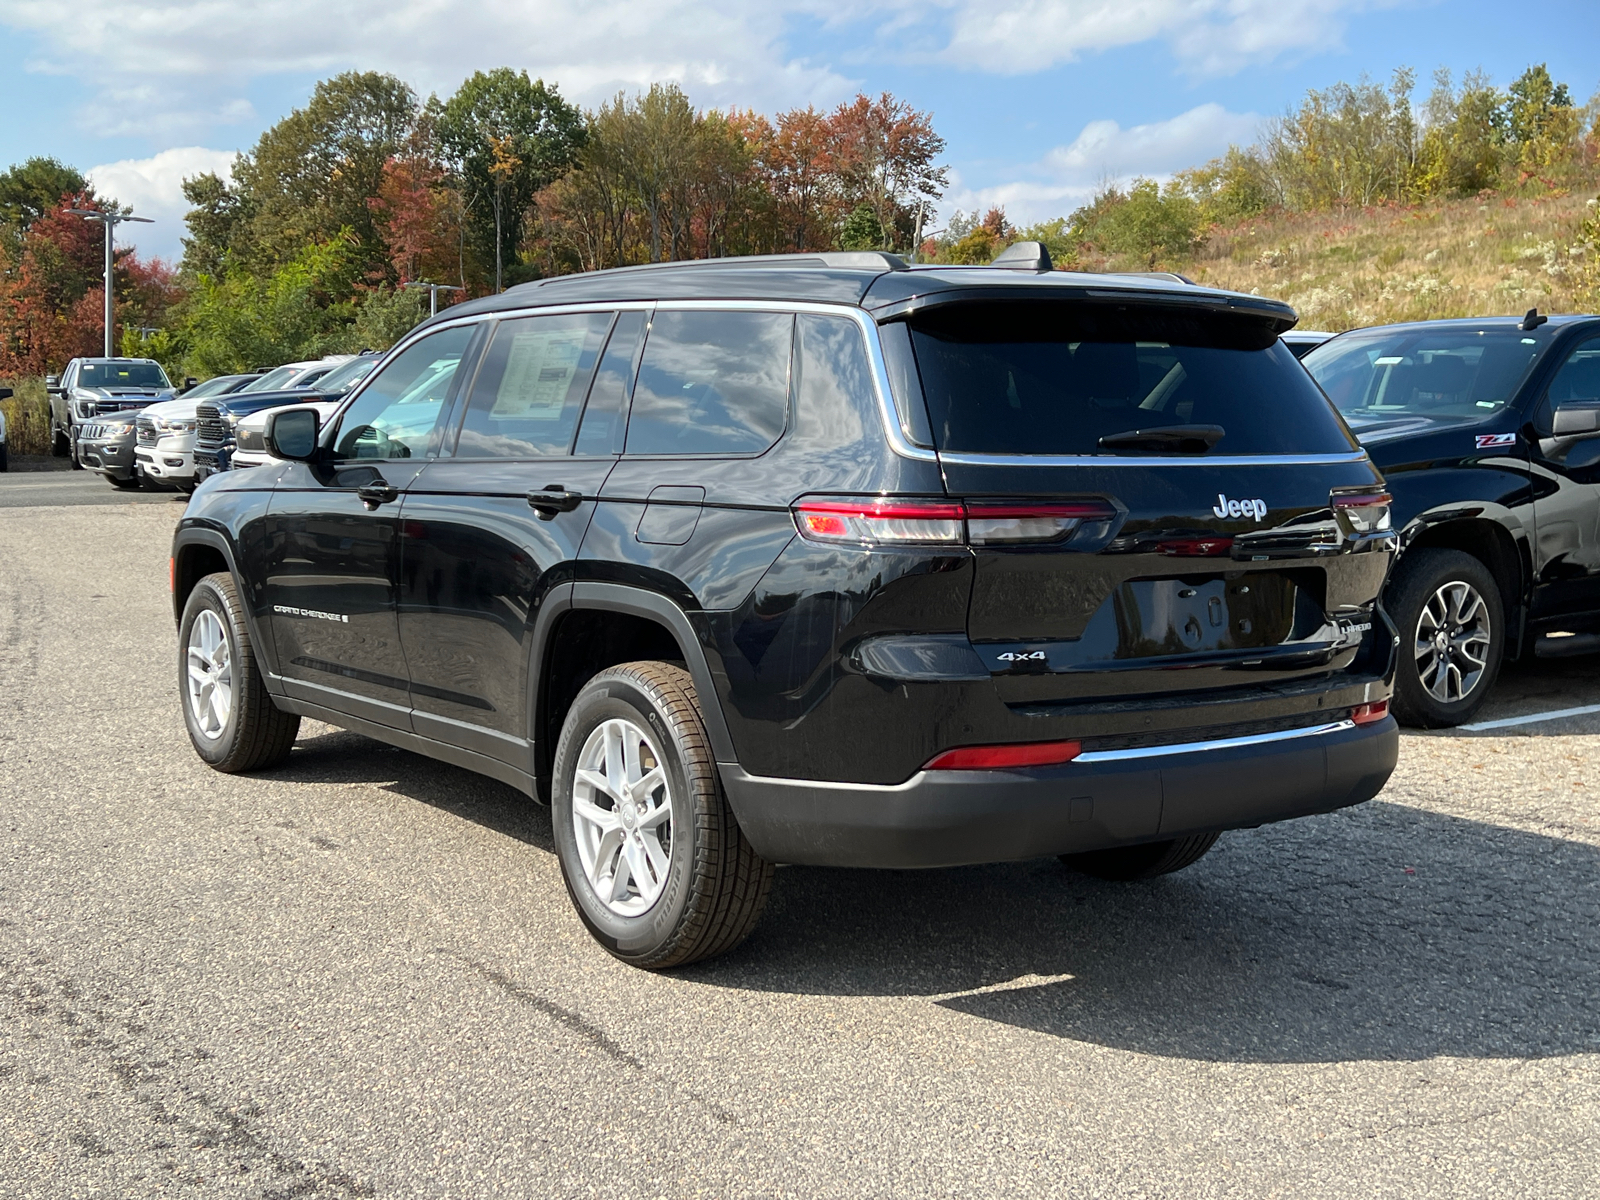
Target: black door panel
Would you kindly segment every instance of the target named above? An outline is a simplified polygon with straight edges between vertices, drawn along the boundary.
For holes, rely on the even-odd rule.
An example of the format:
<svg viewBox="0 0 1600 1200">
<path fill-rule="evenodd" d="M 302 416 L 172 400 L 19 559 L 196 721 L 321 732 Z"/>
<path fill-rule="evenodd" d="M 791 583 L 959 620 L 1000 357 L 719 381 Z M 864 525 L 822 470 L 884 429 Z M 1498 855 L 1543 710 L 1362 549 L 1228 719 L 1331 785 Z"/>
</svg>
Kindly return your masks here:
<svg viewBox="0 0 1600 1200">
<path fill-rule="evenodd" d="M 402 491 L 420 470 L 411 463 L 371 462 L 347 464 L 321 472 L 301 463 L 291 464 L 281 477 L 268 507 L 265 600 L 280 672 L 289 680 L 345 694 L 350 704 L 325 696 L 320 702 L 348 708 L 354 714 L 401 728 L 409 727 L 407 673 L 395 616 L 395 583 L 398 567 L 398 503 L 373 504 L 362 499 L 360 490 L 383 486 Z"/>
</svg>

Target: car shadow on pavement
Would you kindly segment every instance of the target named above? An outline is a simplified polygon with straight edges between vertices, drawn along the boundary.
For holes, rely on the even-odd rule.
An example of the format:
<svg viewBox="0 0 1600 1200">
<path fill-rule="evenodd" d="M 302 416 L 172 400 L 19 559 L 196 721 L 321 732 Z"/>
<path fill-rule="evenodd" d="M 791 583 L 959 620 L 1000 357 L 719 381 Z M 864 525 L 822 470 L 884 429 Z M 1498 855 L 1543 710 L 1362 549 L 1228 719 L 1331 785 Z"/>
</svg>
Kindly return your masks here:
<svg viewBox="0 0 1600 1200">
<path fill-rule="evenodd" d="M 701 986 L 816 995 L 917 997 L 972 1016 L 1074 1040 L 1169 1057 L 1238 1062 L 1416 1061 L 1433 1057 L 1547 1057 L 1600 1051 L 1600 846 L 1442 815 L 1379 800 L 1334 814 L 1227 834 L 1207 857 L 1184 872 L 1149 882 L 1113 885 L 1072 872 L 1053 859 L 933 871 L 875 871 L 788 867 L 777 870 L 770 906 L 750 940 L 730 955 L 674 973 Z M 288 763 L 265 774 L 282 780 L 372 783 L 551 853 L 549 811 L 507 785 L 349 733 L 335 731 L 302 738 Z"/>
<path fill-rule="evenodd" d="M 820 994 L 925 996 L 948 1009 L 1056 1036 L 1145 1053 L 1210 1061 L 1325 1062 L 1463 1057 L 1545 1057 L 1600 1050 L 1600 848 L 1376 801 L 1343 813 L 1226 835 L 1207 858 L 1180 874 L 1145 883 L 1110 884 L 1076 874 L 1053 860 L 931 872 L 873 872 L 792 868 L 778 871 L 772 905 L 752 939 L 734 955 L 684 972 L 707 985 Z"/>
<path fill-rule="evenodd" d="M 350 732 L 334 729 L 299 738 L 288 762 L 261 774 L 265 778 L 314 783 L 368 783 L 442 810 L 550 853 L 554 852 L 548 808 L 538 804 L 517 789 L 493 779 Z"/>
</svg>

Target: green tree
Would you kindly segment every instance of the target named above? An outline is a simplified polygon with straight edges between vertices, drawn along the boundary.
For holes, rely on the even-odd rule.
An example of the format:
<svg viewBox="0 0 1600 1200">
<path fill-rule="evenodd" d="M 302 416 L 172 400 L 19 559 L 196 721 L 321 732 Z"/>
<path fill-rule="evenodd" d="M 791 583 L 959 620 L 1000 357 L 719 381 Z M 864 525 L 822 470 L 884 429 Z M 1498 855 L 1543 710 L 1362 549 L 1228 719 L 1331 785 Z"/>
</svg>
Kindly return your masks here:
<svg viewBox="0 0 1600 1200">
<path fill-rule="evenodd" d="M 417 99 L 411 87 L 394 76 L 375 72 L 348 72 L 318 83 L 306 108 L 296 110 L 263 134 L 252 153 L 238 157 L 232 175 L 249 228 L 246 238 L 234 237 L 232 249 L 266 270 L 294 260 L 308 243 L 326 241 L 343 230 L 352 243 L 359 274 L 386 278 L 392 271 L 369 199 L 380 194 L 386 163 L 400 151 L 417 117 Z"/>
<path fill-rule="evenodd" d="M 495 291 L 503 288 L 506 262 L 515 262 L 524 231 L 525 218 L 536 193 L 567 172 L 586 133 L 581 113 L 562 99 L 555 87 L 530 79 L 525 71 L 497 68 L 489 72 L 478 72 L 465 81 L 451 98 L 434 109 L 436 135 L 444 155 L 458 177 L 466 199 L 470 235 L 495 267 Z"/>
<path fill-rule="evenodd" d="M 201 275 L 219 276 L 225 271 L 228 257 L 243 234 L 248 233 L 250 211 L 242 194 L 217 174 L 208 172 L 182 181 L 182 191 L 191 208 L 185 218 L 188 235 L 182 239 L 183 250 L 182 269 L 191 277 Z"/>
<path fill-rule="evenodd" d="M 83 194 L 89 187 L 81 172 L 52 158 L 36 156 L 12 167 L 0 175 L 0 223 L 16 235 L 25 234 L 34 221 L 58 207 L 64 196 Z"/>
<path fill-rule="evenodd" d="M 853 209 L 845 220 L 840 233 L 840 245 L 842 249 L 854 251 L 880 249 L 884 247 L 886 241 L 884 228 L 872 206 L 863 202 Z"/>
</svg>

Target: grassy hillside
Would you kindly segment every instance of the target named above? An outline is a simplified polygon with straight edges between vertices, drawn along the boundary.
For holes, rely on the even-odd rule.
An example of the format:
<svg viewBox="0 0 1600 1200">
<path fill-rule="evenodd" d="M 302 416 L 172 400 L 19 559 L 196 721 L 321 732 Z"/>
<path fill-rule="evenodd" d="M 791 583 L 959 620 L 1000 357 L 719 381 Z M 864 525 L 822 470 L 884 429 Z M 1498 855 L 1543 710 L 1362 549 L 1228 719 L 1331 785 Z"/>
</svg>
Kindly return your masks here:
<svg viewBox="0 0 1600 1200">
<path fill-rule="evenodd" d="M 1301 328 L 1333 330 L 1405 320 L 1520 313 L 1535 305 L 1543 311 L 1578 312 L 1595 306 L 1596 246 L 1582 244 L 1582 224 L 1595 210 L 1594 191 L 1581 193 L 1441 201 L 1422 206 L 1263 215 L 1232 228 L 1214 228 L 1195 254 L 1171 261 L 1170 266 L 1203 283 L 1285 299 L 1301 312 Z M 1138 269 L 1138 265 L 1106 259 L 1081 265 Z"/>
</svg>

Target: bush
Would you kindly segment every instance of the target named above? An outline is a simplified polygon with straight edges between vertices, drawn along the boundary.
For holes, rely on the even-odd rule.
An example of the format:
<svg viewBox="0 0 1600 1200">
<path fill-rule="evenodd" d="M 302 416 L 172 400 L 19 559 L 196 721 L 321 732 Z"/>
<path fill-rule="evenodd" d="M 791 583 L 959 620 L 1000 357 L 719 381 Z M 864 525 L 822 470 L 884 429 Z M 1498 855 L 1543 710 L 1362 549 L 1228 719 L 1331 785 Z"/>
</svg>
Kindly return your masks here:
<svg viewBox="0 0 1600 1200">
<path fill-rule="evenodd" d="M 0 379 L 0 385 L 12 388 L 15 393 L 13 397 L 0 402 L 0 409 L 5 415 L 8 454 L 40 455 L 48 453 L 50 440 L 50 418 L 48 396 L 45 390 L 43 379 L 35 376 L 12 379 Z"/>
</svg>

